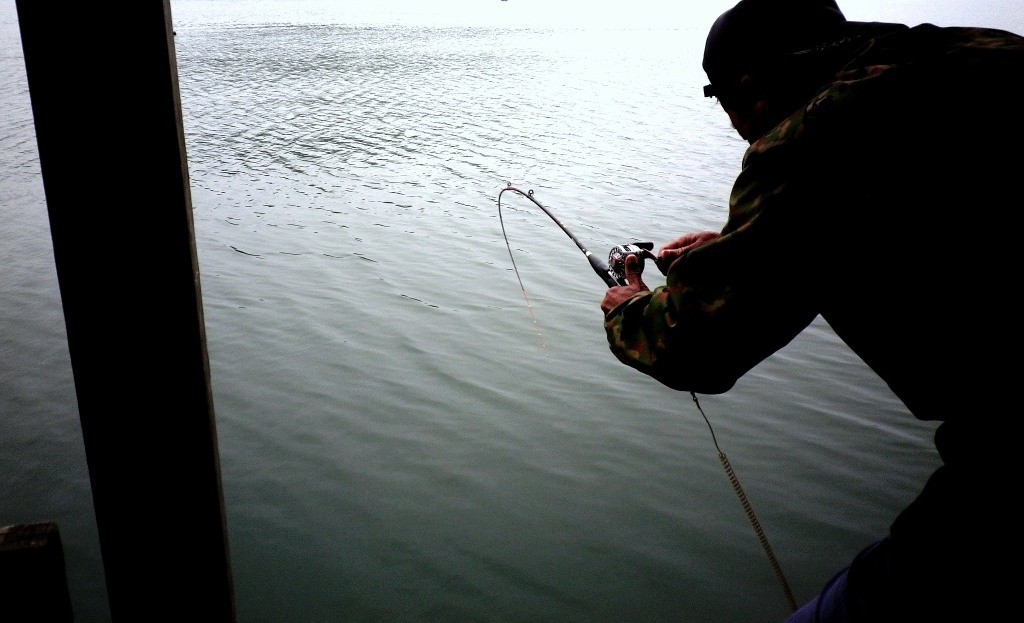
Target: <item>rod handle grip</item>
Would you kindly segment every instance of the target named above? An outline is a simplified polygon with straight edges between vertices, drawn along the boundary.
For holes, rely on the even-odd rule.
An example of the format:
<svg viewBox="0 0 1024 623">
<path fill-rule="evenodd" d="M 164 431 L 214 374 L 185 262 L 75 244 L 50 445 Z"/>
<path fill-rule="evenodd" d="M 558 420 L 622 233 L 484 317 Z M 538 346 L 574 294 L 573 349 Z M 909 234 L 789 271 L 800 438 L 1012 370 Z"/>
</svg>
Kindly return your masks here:
<svg viewBox="0 0 1024 623">
<path fill-rule="evenodd" d="M 624 280 L 620 282 L 614 277 L 611 274 L 606 263 L 596 256 L 589 252 L 588 251 L 587 257 L 591 265 L 595 271 L 605 282 L 610 287 L 615 287 L 628 284 Z"/>
</svg>

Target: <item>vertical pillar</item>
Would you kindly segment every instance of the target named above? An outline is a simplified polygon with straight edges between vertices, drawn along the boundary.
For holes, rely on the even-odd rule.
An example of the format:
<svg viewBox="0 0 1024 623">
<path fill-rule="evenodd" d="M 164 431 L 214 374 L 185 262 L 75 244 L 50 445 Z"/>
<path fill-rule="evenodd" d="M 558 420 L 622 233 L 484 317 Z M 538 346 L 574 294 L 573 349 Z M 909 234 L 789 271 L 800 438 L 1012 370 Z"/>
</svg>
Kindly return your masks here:
<svg viewBox="0 0 1024 623">
<path fill-rule="evenodd" d="M 16 0 L 49 219 L 112 616 L 115 621 L 166 620 L 234 621 L 235 613 L 203 315 L 169 0 L 73 3 L 50 0 Z"/>
</svg>

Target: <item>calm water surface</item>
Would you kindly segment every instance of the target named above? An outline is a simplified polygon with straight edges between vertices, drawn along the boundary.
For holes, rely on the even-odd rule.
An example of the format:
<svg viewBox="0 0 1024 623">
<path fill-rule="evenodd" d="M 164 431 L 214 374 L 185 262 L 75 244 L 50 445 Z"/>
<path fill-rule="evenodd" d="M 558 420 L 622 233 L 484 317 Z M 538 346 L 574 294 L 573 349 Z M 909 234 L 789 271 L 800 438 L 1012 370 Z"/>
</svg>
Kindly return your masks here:
<svg viewBox="0 0 1024 623">
<path fill-rule="evenodd" d="M 509 182 L 529 190 L 596 254 L 637 239 L 661 244 L 687 231 L 721 228 L 727 193 L 744 147 L 715 103 L 701 98 L 699 57 L 707 25 L 727 4 L 663 18 L 527 11 L 512 3 L 399 3 L 184 1 L 172 2 L 200 265 L 239 618 L 246 622 L 417 621 L 767 621 L 784 619 L 788 609 L 773 571 L 720 465 L 707 426 L 689 399 L 618 363 L 607 349 L 598 305 L 605 289 L 571 241 L 534 204 L 509 192 L 501 196 L 504 226 L 531 305 L 523 299 L 498 218 L 497 196 Z M 820 321 L 742 380 L 729 394 L 700 399 L 799 600 L 806 599 L 857 551 L 880 534 L 937 464 L 929 425 L 916 421 Z M 13 2 L 2 0 L 0 83 L 2 189 L 0 243 L 0 523 L 57 520 L 63 534 L 77 621 L 106 621 L 108 615 Z"/>
</svg>

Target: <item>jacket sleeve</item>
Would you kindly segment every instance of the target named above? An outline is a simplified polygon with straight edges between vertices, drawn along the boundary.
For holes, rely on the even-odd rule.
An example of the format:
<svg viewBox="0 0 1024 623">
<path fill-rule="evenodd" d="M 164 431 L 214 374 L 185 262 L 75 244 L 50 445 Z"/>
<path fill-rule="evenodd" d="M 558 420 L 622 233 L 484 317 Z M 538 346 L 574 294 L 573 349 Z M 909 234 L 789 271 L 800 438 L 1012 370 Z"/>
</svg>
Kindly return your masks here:
<svg viewBox="0 0 1024 623">
<path fill-rule="evenodd" d="M 813 217 L 813 193 L 784 179 L 786 149 L 760 154 L 751 148 L 732 194 L 729 221 L 719 238 L 684 255 L 670 267 L 664 287 L 638 294 L 614 309 L 604 318 L 610 349 L 620 361 L 677 390 L 714 394 L 728 391 L 742 375 L 793 339 L 818 315 L 817 277 L 827 239 L 820 231 L 808 236 L 809 223 L 821 223 Z"/>
<path fill-rule="evenodd" d="M 605 319 L 605 326 L 611 350 L 620 361 L 677 390 L 713 394 L 725 392 L 744 374 L 758 363 L 785 345 L 813 320 L 817 313 L 806 294 L 793 288 L 792 276 L 763 266 L 742 267 L 743 241 L 727 236 L 680 258 L 670 269 L 665 286 L 637 295 L 611 311 Z"/>
</svg>

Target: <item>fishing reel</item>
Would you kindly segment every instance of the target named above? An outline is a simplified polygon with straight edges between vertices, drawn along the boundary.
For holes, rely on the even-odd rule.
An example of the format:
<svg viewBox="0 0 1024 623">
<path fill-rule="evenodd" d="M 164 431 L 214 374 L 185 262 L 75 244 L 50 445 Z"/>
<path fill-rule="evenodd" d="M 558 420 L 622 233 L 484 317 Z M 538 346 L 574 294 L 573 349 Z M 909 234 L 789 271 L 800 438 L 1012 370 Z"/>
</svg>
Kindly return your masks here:
<svg viewBox="0 0 1024 623">
<path fill-rule="evenodd" d="M 638 273 L 642 273 L 645 264 L 644 260 L 649 259 L 656 260 L 656 256 L 652 253 L 653 246 L 653 242 L 637 242 L 623 245 L 618 245 L 612 248 L 609 253 L 608 264 L 608 272 L 615 280 L 620 285 L 628 285 L 625 275 L 625 263 L 628 256 L 636 256 L 638 260 Z"/>
</svg>

